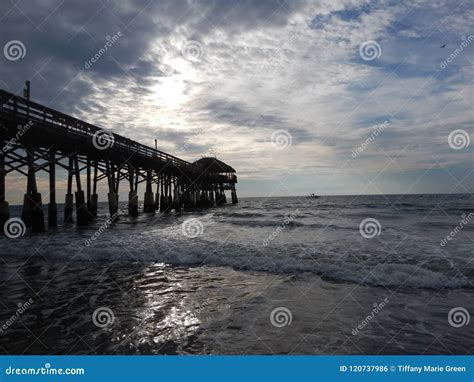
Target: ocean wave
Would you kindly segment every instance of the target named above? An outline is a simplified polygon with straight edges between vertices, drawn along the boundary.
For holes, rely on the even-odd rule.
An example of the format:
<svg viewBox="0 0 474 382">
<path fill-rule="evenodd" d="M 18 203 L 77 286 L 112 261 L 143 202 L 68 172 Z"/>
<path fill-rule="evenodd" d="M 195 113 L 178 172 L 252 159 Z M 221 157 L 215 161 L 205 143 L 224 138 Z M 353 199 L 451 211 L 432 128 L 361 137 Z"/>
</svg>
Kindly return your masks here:
<svg viewBox="0 0 474 382">
<path fill-rule="evenodd" d="M 474 288 L 474 283 L 465 277 L 451 279 L 445 274 L 414 265 L 393 263 L 383 264 L 369 272 L 358 264 L 346 264 L 342 266 L 315 261 L 311 262 L 298 262 L 293 259 L 281 260 L 258 258 L 253 258 L 251 264 L 237 258 L 217 256 L 205 256 L 196 254 L 196 258 L 192 255 L 185 259 L 172 256 L 162 260 L 172 264 L 181 265 L 185 264 L 194 265 L 203 265 L 203 257 L 205 265 L 224 266 L 230 266 L 241 270 L 262 271 L 276 273 L 312 273 L 335 281 L 356 283 L 362 285 L 393 287 L 424 288 L 438 289 L 445 288 Z"/>
<path fill-rule="evenodd" d="M 227 219 L 222 221 L 223 223 L 240 226 L 257 227 L 276 227 L 282 225 L 289 227 L 302 227 L 306 224 L 294 221 L 289 221 L 288 220 L 286 224 L 284 219 L 280 220 L 247 220 L 243 219 L 235 220 L 231 219 Z"/>
<path fill-rule="evenodd" d="M 287 199 L 273 203 L 256 201 L 200 212 L 186 212 L 179 215 L 171 214 L 162 216 L 142 214 L 138 219 L 123 217 L 104 231 L 88 248 L 84 244 L 96 231 L 100 233 L 108 210 L 106 206 L 99 212 L 100 218 L 92 225 L 83 229 L 64 226 L 43 235 L 32 235 L 28 232 L 23 238 L 13 239 L 0 238 L 0 251 L 3 256 L 29 256 L 35 254 L 48 258 L 61 258 L 67 261 L 112 261 L 162 262 L 174 265 L 192 265 L 226 266 L 243 270 L 298 274 L 310 273 L 339 282 L 384 286 L 423 288 L 474 288 L 474 267 L 469 262 L 472 245 L 467 234 L 459 234 L 445 248 L 439 246 L 440 241 L 456 227 L 457 220 L 436 209 L 436 200 L 428 205 L 432 214 L 423 221 L 424 214 L 414 218 L 415 208 L 406 205 L 397 212 L 382 198 L 378 204 L 367 197 L 363 203 L 351 205 L 348 198 L 334 198 L 334 203 L 319 201 L 304 203 L 296 198 L 291 205 Z M 379 219 L 382 228 L 379 236 L 371 240 L 359 235 L 359 224 L 367 217 Z M 188 218 L 198 218 L 203 226 L 203 235 L 192 239 L 183 235 L 182 224 Z M 457 210 L 461 205 L 457 197 L 449 208 Z M 283 226 L 286 230 L 279 238 L 276 228 Z M 473 210 L 467 200 L 465 208 L 459 210 L 463 212 Z M 468 234 L 474 225 L 470 224 L 462 228 Z M 418 198 L 423 209 L 428 203 Z M 406 203 L 416 205 L 412 196 Z M 377 210 L 366 205 L 379 205 Z M 290 220 L 293 211 L 299 212 Z"/>
<path fill-rule="evenodd" d="M 334 224 L 314 223 L 304 223 L 300 221 L 294 221 L 296 220 L 289 221 L 285 221 L 285 217 L 280 220 L 247 220 L 241 219 L 237 220 L 227 219 L 222 221 L 222 223 L 238 226 L 249 227 L 275 227 L 282 226 L 290 228 L 311 228 L 316 229 L 320 228 L 343 229 L 358 229 L 358 227 L 350 226 L 352 227 L 338 225 Z"/>
<path fill-rule="evenodd" d="M 225 266 L 244 271 L 258 271 L 282 274 L 313 274 L 332 281 L 374 286 L 441 289 L 446 288 L 474 288 L 473 276 L 474 270 L 461 261 L 453 263 L 454 259 L 450 260 L 452 265 L 448 267 L 441 266 L 437 269 L 428 269 L 421 258 L 417 264 L 398 262 L 394 257 L 385 263 L 374 263 L 374 259 L 369 258 L 365 259 L 361 256 L 349 256 L 342 261 L 338 260 L 337 253 L 313 254 L 308 256 L 294 248 L 275 252 L 273 248 L 262 254 L 262 250 L 250 245 L 245 246 L 213 243 L 203 241 L 185 242 L 169 239 L 163 240 L 151 233 L 115 241 L 101 240 L 87 248 L 74 245 L 67 249 L 60 239 L 38 250 L 39 255 L 71 261 L 86 261 L 105 262 L 127 261 L 148 263 L 157 262 L 178 266 Z M 19 252 L 17 247 L 9 246 L 5 249 L 4 256 Z M 25 251 L 24 256 L 30 255 Z"/>
<path fill-rule="evenodd" d="M 223 212 L 219 212 L 214 215 L 216 216 L 228 217 L 233 218 L 231 217 L 240 218 L 250 218 L 261 217 L 265 217 L 266 215 L 259 213 L 251 212 L 247 213 L 229 212 L 231 213 Z"/>
</svg>

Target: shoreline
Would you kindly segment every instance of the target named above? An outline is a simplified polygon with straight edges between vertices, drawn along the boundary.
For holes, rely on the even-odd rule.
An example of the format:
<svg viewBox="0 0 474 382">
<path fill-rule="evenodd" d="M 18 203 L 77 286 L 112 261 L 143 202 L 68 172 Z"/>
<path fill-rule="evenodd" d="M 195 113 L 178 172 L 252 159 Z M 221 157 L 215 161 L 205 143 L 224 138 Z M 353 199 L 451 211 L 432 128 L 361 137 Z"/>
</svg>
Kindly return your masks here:
<svg viewBox="0 0 474 382">
<path fill-rule="evenodd" d="M 57 354 L 314 354 L 400 354 L 418 354 L 426 351 L 426 338 L 441 339 L 426 353 L 433 354 L 463 354 L 469 351 L 469 333 L 447 326 L 446 300 L 452 305 L 470 303 L 466 298 L 473 291 L 457 290 L 414 290 L 365 286 L 325 281 L 318 276 L 290 277 L 251 271 L 240 271 L 225 267 L 201 267 L 172 266 L 161 263 L 142 264 L 117 262 L 110 264 L 87 262 L 65 264 L 50 262 L 39 257 L 28 259 L 20 279 L 10 278 L 7 286 L 5 304 L 14 308 L 19 297 L 32 295 L 33 303 L 19 316 L 23 323 L 38 336 L 42 333 L 41 343 L 33 344 L 27 354 L 50 354 L 53 348 Z M 2 334 L 5 349 L 11 353 L 25 348 L 30 338 L 21 322 L 17 322 Z M 101 328 L 94 325 L 92 317 L 95 309 L 108 308 L 114 316 L 112 324 Z M 291 313 L 291 323 L 272 325 L 272 311 L 285 308 Z M 389 301 L 355 336 L 352 331 L 371 314 L 375 304 L 385 299 Z M 42 292 L 45 297 L 36 297 L 27 285 Z M 50 276 L 61 270 L 61 276 L 52 281 Z M 398 335 L 396 342 L 390 343 L 390 337 Z M 7 320 L 3 313 L 0 322 Z M 2 282 L 6 275 L 2 271 Z"/>
</svg>

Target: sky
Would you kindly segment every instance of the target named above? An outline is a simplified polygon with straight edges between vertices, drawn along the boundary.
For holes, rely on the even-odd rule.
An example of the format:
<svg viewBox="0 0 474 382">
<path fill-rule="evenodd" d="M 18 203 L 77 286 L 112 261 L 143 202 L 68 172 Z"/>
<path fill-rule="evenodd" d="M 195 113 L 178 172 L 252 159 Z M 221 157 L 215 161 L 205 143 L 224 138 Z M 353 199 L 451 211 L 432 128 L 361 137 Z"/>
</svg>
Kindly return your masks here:
<svg viewBox="0 0 474 382">
<path fill-rule="evenodd" d="M 474 3 L 468 0 L 390 1 L 306 1 L 270 0 L 213 1 L 85 0 L 80 1 L 38 0 L 33 8 L 28 1 L 9 1 L 0 4 L 0 42 L 4 52 L 0 57 L 0 88 L 21 95 L 25 79 L 31 80 L 33 100 L 151 146 L 158 140 L 159 149 L 190 161 L 206 156 L 216 156 L 236 169 L 239 181 L 237 188 L 239 196 L 269 196 L 318 194 L 469 193 L 474 191 L 473 165 L 474 161 L 473 122 Z M 8 174 L 8 194 L 12 201 L 20 201 L 26 187 L 22 175 Z M 42 174 L 37 182 L 47 192 L 46 179 Z M 60 171 L 60 189 L 66 184 Z"/>
</svg>

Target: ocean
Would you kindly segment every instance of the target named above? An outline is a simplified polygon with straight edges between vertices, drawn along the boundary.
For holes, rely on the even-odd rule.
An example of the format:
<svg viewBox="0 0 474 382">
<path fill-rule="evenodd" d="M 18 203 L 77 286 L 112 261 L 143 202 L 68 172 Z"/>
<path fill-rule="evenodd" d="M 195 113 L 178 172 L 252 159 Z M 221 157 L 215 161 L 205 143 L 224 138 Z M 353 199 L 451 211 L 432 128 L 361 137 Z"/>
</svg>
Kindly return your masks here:
<svg viewBox="0 0 474 382">
<path fill-rule="evenodd" d="M 142 214 L 137 218 L 126 216 L 108 218 L 107 204 L 101 202 L 97 221 L 85 228 L 61 224 L 58 228 L 39 235 L 20 232 L 0 239 L 0 280 L 2 292 L 0 319 L 0 351 L 6 354 L 474 354 L 474 326 L 470 319 L 474 311 L 474 204 L 472 195 L 451 195 L 323 196 L 317 199 L 302 197 L 242 198 L 238 204 L 200 211 L 164 215 Z M 21 216 L 21 207 L 11 207 L 12 216 Z"/>
</svg>

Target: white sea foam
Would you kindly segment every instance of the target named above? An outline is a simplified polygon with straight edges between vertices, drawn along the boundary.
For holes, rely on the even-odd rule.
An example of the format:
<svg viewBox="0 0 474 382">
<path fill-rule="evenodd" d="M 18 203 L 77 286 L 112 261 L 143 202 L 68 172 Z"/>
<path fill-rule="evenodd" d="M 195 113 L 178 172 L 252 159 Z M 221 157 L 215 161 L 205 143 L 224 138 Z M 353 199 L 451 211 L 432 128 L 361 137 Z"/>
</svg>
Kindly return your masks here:
<svg viewBox="0 0 474 382">
<path fill-rule="evenodd" d="M 123 217 L 104 231 L 90 247 L 83 247 L 84 240 L 96 229 L 79 230 L 59 228 L 58 233 L 35 236 L 27 235 L 17 240 L 0 239 L 1 255 L 28 256 L 39 254 L 45 257 L 56 257 L 73 261 L 109 261 L 116 260 L 150 262 L 162 262 L 177 265 L 191 265 L 226 266 L 244 270 L 297 274 L 310 273 L 341 282 L 383 286 L 423 288 L 474 288 L 474 267 L 469 261 L 472 255 L 470 244 L 459 234 L 447 252 L 438 245 L 440 237 L 445 235 L 445 224 L 449 217 L 431 214 L 428 219 L 408 217 L 399 211 L 388 208 L 386 199 L 370 197 L 347 209 L 351 198 L 320 200 L 323 205 L 334 205 L 330 210 L 321 211 L 316 204 L 306 207 L 301 199 L 285 199 L 285 204 L 273 200 L 262 202 L 257 200 L 243 201 L 236 207 L 227 207 L 206 212 L 158 218 L 142 215 L 136 225 L 127 217 Z M 373 240 L 363 240 L 359 233 L 359 222 L 367 216 L 377 217 L 383 227 L 382 235 Z M 262 247 L 261 242 L 295 209 L 301 212 L 289 228 L 284 230 L 266 247 Z M 182 234 L 182 223 L 189 218 L 198 218 L 203 227 L 202 234 L 192 239 Z M 471 205 L 468 198 L 463 206 L 458 198 L 444 209 L 454 216 Z M 437 198 L 413 198 L 404 204 L 439 205 Z M 367 204 L 374 206 L 367 215 Z"/>
</svg>

